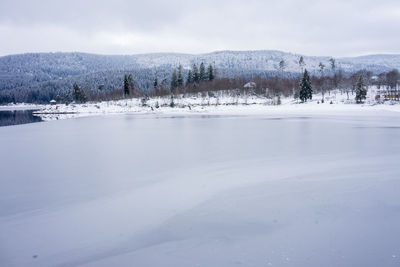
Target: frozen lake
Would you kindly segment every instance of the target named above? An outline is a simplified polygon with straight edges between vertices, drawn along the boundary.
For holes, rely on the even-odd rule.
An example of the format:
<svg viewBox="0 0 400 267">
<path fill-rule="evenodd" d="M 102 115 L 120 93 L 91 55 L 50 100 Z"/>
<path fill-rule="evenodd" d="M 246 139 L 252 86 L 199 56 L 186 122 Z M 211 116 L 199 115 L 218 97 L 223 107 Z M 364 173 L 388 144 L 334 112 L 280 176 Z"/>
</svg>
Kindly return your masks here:
<svg viewBox="0 0 400 267">
<path fill-rule="evenodd" d="M 0 127 L 0 266 L 36 266 L 40 267 L 97 266 L 172 266 L 305 266 L 400 266 L 400 113 L 362 111 L 315 115 L 306 113 L 241 116 L 185 115 L 116 115 L 81 118 L 4 127 Z"/>
</svg>

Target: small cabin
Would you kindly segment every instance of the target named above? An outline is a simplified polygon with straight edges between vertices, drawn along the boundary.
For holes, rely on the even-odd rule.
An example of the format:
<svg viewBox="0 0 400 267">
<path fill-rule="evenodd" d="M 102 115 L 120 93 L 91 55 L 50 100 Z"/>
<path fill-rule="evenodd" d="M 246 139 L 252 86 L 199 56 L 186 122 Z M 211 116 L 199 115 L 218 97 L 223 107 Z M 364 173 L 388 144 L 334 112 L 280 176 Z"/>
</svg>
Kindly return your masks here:
<svg viewBox="0 0 400 267">
<path fill-rule="evenodd" d="M 243 89 L 255 89 L 256 87 L 256 83 L 254 82 L 250 82 L 246 83 L 243 87 L 245 88 Z"/>
<path fill-rule="evenodd" d="M 54 106 L 55 104 L 56 106 L 56 100 L 51 100 L 50 103 L 50 105 Z"/>
</svg>

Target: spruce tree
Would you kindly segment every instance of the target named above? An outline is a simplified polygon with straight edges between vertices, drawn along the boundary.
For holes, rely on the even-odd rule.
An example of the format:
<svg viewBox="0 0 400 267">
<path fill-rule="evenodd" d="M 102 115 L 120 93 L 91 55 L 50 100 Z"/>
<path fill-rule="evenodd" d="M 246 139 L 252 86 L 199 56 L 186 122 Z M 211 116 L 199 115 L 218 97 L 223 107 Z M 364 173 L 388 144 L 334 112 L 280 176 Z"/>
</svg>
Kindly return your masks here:
<svg viewBox="0 0 400 267">
<path fill-rule="evenodd" d="M 190 84 L 193 83 L 193 75 L 192 70 L 189 70 L 188 73 L 187 77 L 186 84 Z"/>
<path fill-rule="evenodd" d="M 158 88 L 158 79 L 156 76 L 153 83 L 153 88 L 156 89 Z"/>
<path fill-rule="evenodd" d="M 79 102 L 80 100 L 80 89 L 77 83 L 74 83 L 73 86 L 73 97 L 76 102 Z"/>
<path fill-rule="evenodd" d="M 304 68 L 306 64 L 305 64 L 303 56 L 301 56 L 299 60 L 299 65 L 301 69 L 302 73 L 303 72 L 303 68 Z"/>
<path fill-rule="evenodd" d="M 171 81 L 171 90 L 172 90 L 178 87 L 178 80 L 176 70 L 174 70 L 172 74 Z"/>
<path fill-rule="evenodd" d="M 207 79 L 206 71 L 205 70 L 205 66 L 203 62 L 200 64 L 200 81 L 206 81 Z"/>
<path fill-rule="evenodd" d="M 335 73 L 336 67 L 336 62 L 334 58 L 330 58 L 329 60 L 331 67 L 333 73 Z"/>
<path fill-rule="evenodd" d="M 75 83 L 74 82 L 73 89 L 73 96 L 76 102 L 81 103 L 82 103 L 86 102 L 86 98 L 85 93 L 84 93 L 82 88 L 77 85 L 79 84 Z"/>
<path fill-rule="evenodd" d="M 367 92 L 363 79 L 362 75 L 360 75 L 359 79 L 356 86 L 356 96 L 355 98 L 357 103 L 362 103 L 366 98 Z"/>
<path fill-rule="evenodd" d="M 177 82 L 177 86 L 183 86 L 184 80 L 182 72 L 182 67 L 180 64 L 178 68 Z"/>
<path fill-rule="evenodd" d="M 159 93 L 158 79 L 156 76 L 153 83 L 153 90 L 155 95 L 158 95 Z"/>
<path fill-rule="evenodd" d="M 167 91 L 168 87 L 168 80 L 169 79 L 165 78 L 161 80 L 160 86 L 159 88 L 161 93 L 163 93 Z"/>
<path fill-rule="evenodd" d="M 279 63 L 279 69 L 281 73 L 281 77 L 285 76 L 284 75 L 284 71 L 286 67 L 286 63 L 284 59 L 282 59 Z"/>
<path fill-rule="evenodd" d="M 199 83 L 200 79 L 200 76 L 199 71 L 196 64 L 194 64 L 193 67 L 193 82 L 198 83 Z"/>
<path fill-rule="evenodd" d="M 300 88 L 299 97 L 302 102 L 306 102 L 309 98 L 311 101 L 312 97 L 312 88 L 309 75 L 307 70 L 305 69 L 302 80 L 301 79 Z"/>
<path fill-rule="evenodd" d="M 127 78 L 128 84 L 128 95 L 132 95 L 133 97 L 134 93 L 134 89 L 135 85 L 134 84 L 133 77 L 130 73 Z"/>
<path fill-rule="evenodd" d="M 214 71 L 212 65 L 210 64 L 207 69 L 207 72 L 208 80 L 211 81 L 215 78 Z"/>
<path fill-rule="evenodd" d="M 128 77 L 125 73 L 124 78 L 124 94 L 125 96 L 129 95 L 129 84 Z"/>
<path fill-rule="evenodd" d="M 325 66 L 321 61 L 319 64 L 319 70 L 321 78 L 320 89 L 322 93 L 322 96 L 321 103 L 324 103 L 325 100 L 324 99 L 325 92 L 324 75 L 324 70 Z"/>
</svg>

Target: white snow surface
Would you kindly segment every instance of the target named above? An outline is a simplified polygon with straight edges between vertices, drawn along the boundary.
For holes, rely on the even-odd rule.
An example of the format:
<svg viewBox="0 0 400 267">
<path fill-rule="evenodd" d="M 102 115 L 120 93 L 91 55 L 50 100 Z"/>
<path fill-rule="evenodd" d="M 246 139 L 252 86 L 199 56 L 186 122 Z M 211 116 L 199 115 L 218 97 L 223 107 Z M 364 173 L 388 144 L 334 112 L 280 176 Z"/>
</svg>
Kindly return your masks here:
<svg viewBox="0 0 400 267">
<path fill-rule="evenodd" d="M 400 118 L 398 113 L 380 109 L 363 109 L 355 105 L 325 105 L 327 110 L 307 109 L 318 104 L 287 105 L 274 109 L 259 105 L 240 107 L 253 111 L 238 115 L 225 111 L 220 114 L 177 113 L 125 114 L 89 117 L 14 126 L 0 128 L 1 151 L 0 226 L 0 266 L 66 267 L 71 266 L 99 267 L 118 266 L 333 266 L 400 266 L 400 170 L 398 166 L 400 158 Z"/>
<path fill-rule="evenodd" d="M 43 108 L 43 105 L 36 104 L 24 103 L 18 103 L 18 104 L 0 105 L 0 111 L 15 110 L 33 110 Z"/>
<path fill-rule="evenodd" d="M 65 104 L 59 104 L 55 106 L 47 105 L 40 106 L 37 113 L 45 120 L 53 120 L 103 114 L 135 113 L 146 114 L 226 114 L 263 114 L 266 112 L 300 112 L 309 111 L 334 113 L 335 112 L 343 112 L 365 110 L 372 110 L 374 111 L 383 110 L 400 112 L 400 106 L 398 102 L 387 101 L 383 103 L 379 103 L 374 99 L 378 91 L 376 87 L 370 87 L 368 91 L 367 98 L 363 104 L 356 104 L 355 99 L 355 94 L 342 92 L 336 90 L 325 94 L 323 104 L 321 94 L 315 94 L 312 100 L 305 103 L 301 103 L 291 97 L 280 99 L 282 105 L 277 105 L 278 101 L 278 97 L 270 98 L 259 95 L 233 95 L 224 91 L 212 92 L 212 96 L 201 96 L 201 94 L 188 96 L 180 95 L 173 97 L 174 107 L 170 108 L 171 96 L 149 98 L 143 106 L 142 98 L 136 98 L 114 101 L 108 101 L 92 103 L 63 105 Z"/>
</svg>

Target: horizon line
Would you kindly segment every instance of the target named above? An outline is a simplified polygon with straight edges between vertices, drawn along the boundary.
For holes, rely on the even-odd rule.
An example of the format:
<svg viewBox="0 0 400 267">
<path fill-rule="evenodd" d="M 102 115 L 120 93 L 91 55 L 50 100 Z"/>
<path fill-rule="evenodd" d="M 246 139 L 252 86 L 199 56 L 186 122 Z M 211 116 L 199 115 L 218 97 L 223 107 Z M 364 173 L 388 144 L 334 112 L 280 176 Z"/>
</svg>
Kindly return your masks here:
<svg viewBox="0 0 400 267">
<path fill-rule="evenodd" d="M 25 55 L 36 54 L 83 54 L 105 56 L 129 56 L 162 55 L 178 55 L 197 56 L 213 54 L 217 53 L 230 52 L 242 53 L 247 52 L 277 52 L 285 54 L 291 54 L 297 56 L 313 57 L 324 58 L 334 58 L 338 59 L 363 57 L 370 56 L 400 56 L 400 53 L 372 53 L 364 54 L 353 56 L 341 56 L 337 57 L 331 56 L 322 56 L 308 55 L 299 53 L 273 49 L 266 49 L 244 50 L 232 50 L 229 49 L 225 50 L 215 50 L 210 52 L 200 53 L 194 53 L 172 52 L 148 52 L 144 53 L 122 54 L 124 53 L 118 54 L 99 53 L 76 51 L 59 51 L 37 52 L 26 52 L 11 54 L 1 55 L 0 58 L 4 57 Z"/>
</svg>

